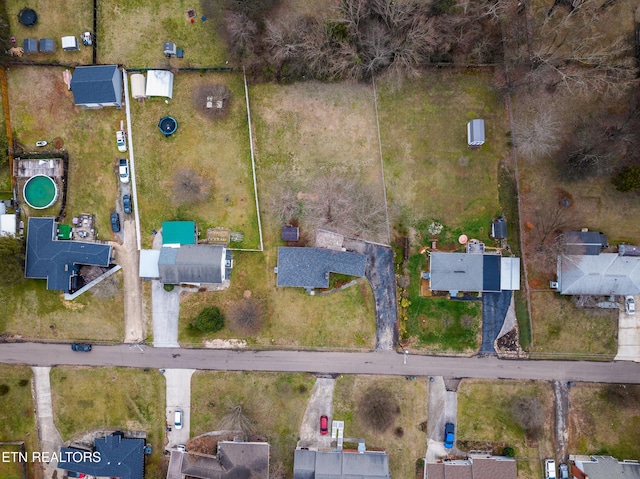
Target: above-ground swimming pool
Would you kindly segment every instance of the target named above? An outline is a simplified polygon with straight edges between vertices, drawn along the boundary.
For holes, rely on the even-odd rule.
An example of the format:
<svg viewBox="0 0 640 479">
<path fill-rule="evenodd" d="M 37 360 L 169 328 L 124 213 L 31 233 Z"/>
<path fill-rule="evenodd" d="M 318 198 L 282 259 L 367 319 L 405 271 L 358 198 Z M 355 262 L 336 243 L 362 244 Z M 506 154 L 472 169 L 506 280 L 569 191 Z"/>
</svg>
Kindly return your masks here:
<svg viewBox="0 0 640 479">
<path fill-rule="evenodd" d="M 37 209 L 44 209 L 54 204 L 57 198 L 58 190 L 54 180 L 48 176 L 44 175 L 37 175 L 32 177 L 24 184 L 23 195 L 26 202 L 30 207 Z"/>
</svg>

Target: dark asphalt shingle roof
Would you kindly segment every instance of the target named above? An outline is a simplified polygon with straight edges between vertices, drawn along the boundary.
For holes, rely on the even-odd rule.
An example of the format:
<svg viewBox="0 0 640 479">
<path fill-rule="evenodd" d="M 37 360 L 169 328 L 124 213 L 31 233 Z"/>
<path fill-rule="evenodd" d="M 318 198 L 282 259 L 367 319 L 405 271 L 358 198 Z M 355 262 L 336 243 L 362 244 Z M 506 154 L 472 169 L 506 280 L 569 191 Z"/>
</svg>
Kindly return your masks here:
<svg viewBox="0 0 640 479">
<path fill-rule="evenodd" d="M 283 226 L 282 229 L 281 233 L 281 237 L 283 241 L 298 241 L 299 239 L 299 229 L 298 227 L 290 226 Z"/>
<path fill-rule="evenodd" d="M 361 479 L 390 478 L 389 471 L 389 456 L 383 452 L 367 452 L 363 453 L 341 452 L 330 452 L 296 449 L 294 456 L 294 479 Z"/>
<path fill-rule="evenodd" d="M 599 232 L 587 231 L 571 231 L 564 234 L 565 246 L 565 254 L 572 255 L 600 255 L 602 248 L 607 247 L 607 236 Z"/>
<path fill-rule="evenodd" d="M 226 249 L 220 245 L 184 245 L 178 248 L 166 247 L 161 247 L 158 263 L 160 281 L 164 284 L 197 283 L 211 283 L 218 284 L 222 282 L 225 269 L 225 262 L 227 258 Z"/>
<path fill-rule="evenodd" d="M 98 66 L 86 66 L 76 67 L 73 74 L 71 82 L 71 88 L 74 98 L 75 105 L 115 103 L 121 106 L 122 100 L 122 76 L 118 69 L 117 65 L 100 65 Z"/>
<path fill-rule="evenodd" d="M 57 223 L 51 218 L 29 218 L 26 251 L 25 278 L 47 279 L 47 289 L 70 292 L 70 282 L 76 271 L 75 265 L 92 265 L 105 267 L 109 266 L 111 257 L 111 249 L 110 245 L 75 241 L 59 241 L 55 239 Z"/>
<path fill-rule="evenodd" d="M 329 284 L 329 272 L 361 277 L 365 275 L 366 256 L 358 253 L 335 251 L 322 248 L 288 247 L 278 247 L 277 286 L 302 287 L 307 289 L 320 288 L 327 288 Z"/>
<path fill-rule="evenodd" d="M 103 438 L 94 438 L 94 447 L 96 454 L 87 458 L 80 454 L 87 451 L 71 447 L 67 448 L 61 448 L 61 459 L 58 463 L 58 468 L 83 473 L 99 477 L 117 477 L 123 479 L 144 479 L 144 454 L 145 438 L 125 438 L 118 434 L 114 434 Z M 86 460 L 74 460 L 77 458 Z"/>
</svg>

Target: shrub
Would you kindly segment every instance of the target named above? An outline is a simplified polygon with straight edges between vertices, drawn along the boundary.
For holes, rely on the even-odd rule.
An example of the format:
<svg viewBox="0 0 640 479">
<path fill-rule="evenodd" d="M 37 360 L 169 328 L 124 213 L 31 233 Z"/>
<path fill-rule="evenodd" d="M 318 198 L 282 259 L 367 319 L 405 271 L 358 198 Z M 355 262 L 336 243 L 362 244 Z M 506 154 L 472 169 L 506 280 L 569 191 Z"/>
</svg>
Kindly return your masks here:
<svg viewBox="0 0 640 479">
<path fill-rule="evenodd" d="M 503 450 L 502 455 L 506 457 L 515 457 L 515 450 L 514 448 L 510 446 L 506 446 Z"/>
<path fill-rule="evenodd" d="M 5 395 L 9 392 L 10 388 L 7 384 L 0 384 L 0 396 L 4 396 Z"/>
<path fill-rule="evenodd" d="M 380 432 L 386 432 L 393 426 L 400 413 L 400 408 L 397 401 L 392 392 L 376 385 L 369 388 L 361 398 L 358 407 L 358 415 L 362 423 L 373 431 Z"/>
<path fill-rule="evenodd" d="M 193 323 L 193 327 L 202 332 L 211 333 L 219 331 L 224 327 L 225 321 L 224 315 L 218 307 L 213 306 L 204 308 L 198 315 Z"/>
</svg>

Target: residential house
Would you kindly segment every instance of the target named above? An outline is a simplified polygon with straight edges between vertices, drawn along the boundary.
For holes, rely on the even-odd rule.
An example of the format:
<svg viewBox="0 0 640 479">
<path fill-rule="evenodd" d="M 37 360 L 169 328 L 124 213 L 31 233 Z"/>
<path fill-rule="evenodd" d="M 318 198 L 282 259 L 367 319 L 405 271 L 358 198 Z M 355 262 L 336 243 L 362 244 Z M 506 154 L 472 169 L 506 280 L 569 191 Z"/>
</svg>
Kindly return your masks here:
<svg viewBox="0 0 640 479">
<path fill-rule="evenodd" d="M 201 244 L 197 245 L 184 245 L 176 247 L 162 247 L 158 258 L 158 270 L 160 282 L 164 284 L 179 284 L 183 283 L 198 284 L 221 284 L 230 278 L 232 263 L 232 256 L 231 251 L 221 245 L 212 245 Z"/>
<path fill-rule="evenodd" d="M 634 256 L 624 256 L 614 253 L 604 253 L 597 255 L 582 254 L 578 255 L 560 255 L 558 259 L 557 278 L 557 283 L 552 283 L 561 295 L 631 295 L 640 294 L 640 257 Z"/>
<path fill-rule="evenodd" d="M 387 479 L 391 477 L 389 471 L 389 458 L 386 452 L 376 451 L 353 452 L 349 451 L 322 451 L 306 449 L 296 449 L 294 456 L 294 479 L 317 479 L 321 478 L 344 479 Z"/>
<path fill-rule="evenodd" d="M 603 233 L 590 231 L 572 231 L 564 233 L 564 253 L 568 255 L 598 255 L 601 253 L 602 249 L 608 246 L 607 238 Z"/>
<path fill-rule="evenodd" d="M 107 436 L 94 439 L 94 448 L 90 450 L 74 447 L 64 447 L 60 449 L 60 459 L 58 463 L 58 467 L 67 471 L 71 471 L 97 477 L 110 477 L 122 479 L 143 479 L 145 470 L 144 457 L 145 439 L 140 437 L 126 437 L 119 431 Z"/>
<path fill-rule="evenodd" d="M 269 443 L 263 442 L 219 441 L 217 448 L 217 455 L 215 456 L 191 452 L 172 451 L 166 478 L 171 479 L 184 479 L 185 477 L 203 479 L 234 479 L 238 478 L 269 479 Z"/>
<path fill-rule="evenodd" d="M 517 479 L 517 469 L 515 460 L 507 457 L 475 454 L 463 460 L 455 460 L 440 462 L 429 462 L 425 464 L 425 479 Z"/>
<path fill-rule="evenodd" d="M 571 475 L 576 479 L 640 479 L 640 463 L 636 460 L 626 460 L 620 461 L 612 456 L 569 456 L 573 463 L 571 467 Z"/>
<path fill-rule="evenodd" d="M 85 66 L 77 67 L 73 74 L 70 85 L 73 95 L 75 104 L 84 108 L 91 109 L 97 109 L 109 106 L 114 106 L 121 109 L 122 103 L 122 74 L 117 65 L 100 65 L 96 66 Z"/>
<path fill-rule="evenodd" d="M 449 291 L 452 296 L 456 295 L 459 291 L 470 292 L 496 292 L 520 289 L 520 259 L 513 257 L 503 257 L 498 254 L 485 252 L 483 243 L 471 241 L 467 244 L 466 253 L 430 252 L 430 290 L 435 291 Z"/>
<path fill-rule="evenodd" d="M 58 290 L 71 293 L 79 289 L 84 285 L 82 279 L 79 275 L 79 270 L 82 265 L 108 267 L 111 262 L 112 250 L 111 246 L 104 244 L 67 240 L 58 240 L 58 225 L 53 218 L 41 218 L 29 217 L 26 248 L 25 273 L 25 278 L 47 279 L 47 290 Z"/>
<path fill-rule="evenodd" d="M 275 271 L 277 275 L 277 286 L 292 287 L 302 287 L 308 290 L 316 288 L 329 288 L 329 273 L 336 273 L 358 277 L 365 276 L 366 259 L 365 255 L 357 253 L 331 250 L 323 248 L 289 247 L 278 247 L 278 262 Z"/>
</svg>

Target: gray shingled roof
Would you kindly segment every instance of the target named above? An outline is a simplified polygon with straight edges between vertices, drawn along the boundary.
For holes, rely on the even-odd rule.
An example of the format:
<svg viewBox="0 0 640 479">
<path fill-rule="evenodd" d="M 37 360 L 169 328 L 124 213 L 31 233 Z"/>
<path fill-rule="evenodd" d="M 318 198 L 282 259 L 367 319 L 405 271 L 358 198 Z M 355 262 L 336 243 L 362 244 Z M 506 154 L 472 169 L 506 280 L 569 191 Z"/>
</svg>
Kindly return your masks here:
<svg viewBox="0 0 640 479">
<path fill-rule="evenodd" d="M 604 253 L 599 255 L 561 255 L 558 260 L 558 289 L 561 294 L 566 295 L 631 295 L 640 294 L 640 257 L 620 256 L 614 253 Z"/>
<path fill-rule="evenodd" d="M 26 278 L 47 279 L 47 290 L 59 290 L 68 293 L 71 288 L 71 278 L 76 274 L 79 265 L 92 265 L 105 267 L 109 266 L 111 257 L 111 249 L 110 245 L 66 240 L 55 240 L 57 224 L 53 218 L 29 218 L 26 250 L 25 273 Z"/>
<path fill-rule="evenodd" d="M 589 479 L 640 479 L 640 465 L 636 462 L 619 462 L 617 459 L 610 456 L 592 456 L 592 462 L 581 462 L 583 471 L 589 476 Z"/>
<path fill-rule="evenodd" d="M 389 458 L 385 452 L 374 452 L 368 451 L 364 453 L 344 452 L 330 452 L 296 449 L 294 456 L 294 479 L 361 479 L 390 478 L 389 471 Z"/>
<path fill-rule="evenodd" d="M 183 245 L 179 248 L 161 247 L 158 265 L 160 282 L 164 284 L 197 283 L 212 283 L 217 284 L 222 282 L 222 275 L 225 267 L 226 251 L 222 245 Z"/>
<path fill-rule="evenodd" d="M 117 65 L 100 65 L 98 66 L 83 66 L 75 68 L 70 85 L 76 105 L 116 103 L 120 106 L 122 103 L 122 76 L 118 69 Z"/>
<path fill-rule="evenodd" d="M 278 247 L 277 286 L 302 287 L 307 289 L 320 288 L 327 288 L 329 284 L 329 272 L 361 277 L 365 275 L 366 256 L 358 253 L 335 251 L 322 248 L 287 247 Z"/>
<path fill-rule="evenodd" d="M 145 438 L 125 438 L 118 434 L 114 434 L 106 437 L 94 439 L 94 451 L 100 454 L 88 457 L 83 457 L 84 450 L 71 447 L 60 448 L 61 459 L 58 463 L 58 468 L 100 477 L 117 477 L 123 479 L 144 479 L 144 454 Z"/>
<path fill-rule="evenodd" d="M 601 251 L 607 244 L 607 239 L 604 233 L 588 231 L 571 231 L 564 234 L 565 254 L 570 255 L 599 255 Z"/>
</svg>

